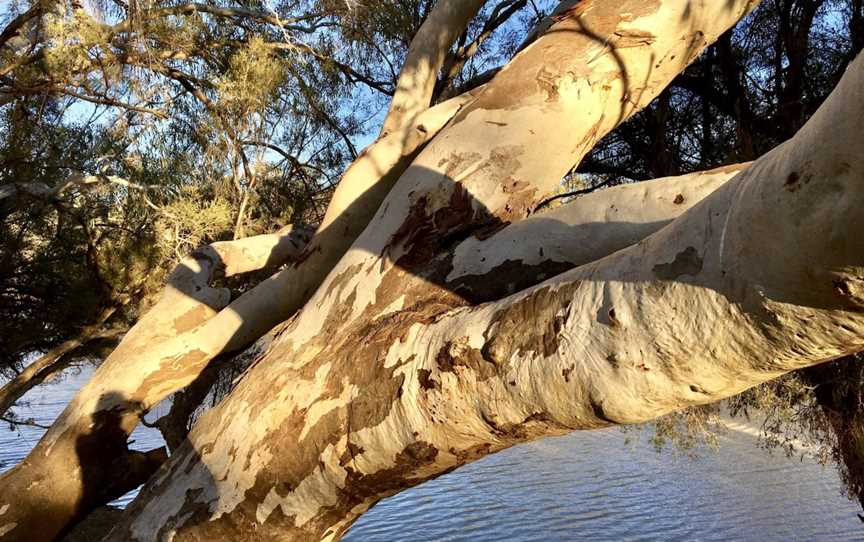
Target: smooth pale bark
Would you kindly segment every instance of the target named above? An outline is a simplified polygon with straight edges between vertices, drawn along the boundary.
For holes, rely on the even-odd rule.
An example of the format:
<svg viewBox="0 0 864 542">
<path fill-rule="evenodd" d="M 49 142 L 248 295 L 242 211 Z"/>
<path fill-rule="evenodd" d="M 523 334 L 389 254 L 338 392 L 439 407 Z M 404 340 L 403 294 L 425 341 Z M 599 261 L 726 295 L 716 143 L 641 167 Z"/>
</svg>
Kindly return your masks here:
<svg viewBox="0 0 864 542">
<path fill-rule="evenodd" d="M 232 394 L 198 423 L 165 472 L 145 490 L 116 539 L 150 539 L 175 535 L 175 541 L 241 537 L 250 531 L 262 539 L 335 539 L 377 499 L 425 477 L 416 461 L 439 453 L 418 440 L 405 447 L 415 428 L 400 415 L 426 416 L 415 409 L 402 412 L 405 387 L 426 380 L 421 373 L 402 372 L 401 347 L 425 351 L 410 363 L 426 361 L 431 351 L 411 330 L 437 321 L 471 301 L 446 287 L 455 245 L 472 235 L 483 238 L 524 217 L 599 138 L 658 93 L 704 47 L 745 13 L 751 2 L 695 3 L 686 1 L 620 2 L 583 2 L 564 13 L 551 30 L 520 53 L 425 148 L 390 193 L 372 221 L 298 316 L 283 329 L 270 351 L 249 370 Z M 376 434 L 362 449 L 352 446 L 354 434 Z M 377 457 L 369 464 L 353 457 Z M 437 463 L 426 475 L 439 474 Z"/>
<path fill-rule="evenodd" d="M 451 269 L 445 279 L 446 287 L 476 303 L 500 298 L 533 285 L 553 275 L 601 258 L 636 243 L 655 232 L 725 183 L 750 163 L 742 163 L 690 174 L 622 185 L 591 193 L 576 200 L 512 224 L 488 238 L 469 237 L 454 250 Z M 496 281 L 489 281 L 488 276 L 496 276 Z"/>
<path fill-rule="evenodd" d="M 402 129 L 421 113 L 430 107 L 438 75 L 444 64 L 451 46 L 487 0 L 438 0 L 413 38 L 397 82 L 395 92 L 381 130 L 383 136 Z"/>
<path fill-rule="evenodd" d="M 380 318 L 345 324 L 362 292 L 337 285 L 312 301 L 329 301 L 330 314 L 320 330 L 291 325 L 230 396 L 193 430 L 188 441 L 127 511 L 127 521 L 112 533 L 112 540 L 205 540 L 253 533 L 260 539 L 329 540 L 338 538 L 363 511 L 383 497 L 519 442 L 578 429 L 645 421 L 686 406 L 713 402 L 782 374 L 864 349 L 864 214 L 864 168 L 859 160 L 864 148 L 858 122 L 864 112 L 864 58 L 858 58 L 823 107 L 794 139 L 769 153 L 662 229 L 639 243 L 496 302 L 445 310 L 429 309 L 437 300 L 385 308 Z"/>
<path fill-rule="evenodd" d="M 0 510 L 4 510 L 0 532 L 9 540 L 50 540 L 94 507 L 114 499 L 146 481 L 167 457 L 163 449 L 143 453 L 128 450 L 127 439 L 143 414 L 176 388 L 166 387 L 154 375 L 152 364 L 161 360 L 158 355 L 167 356 L 170 376 L 178 380 L 185 376 L 183 358 L 171 357 L 171 352 L 188 352 L 185 341 L 231 300 L 229 290 L 209 287 L 214 278 L 277 266 L 298 256 L 312 233 L 306 228 L 289 228 L 278 233 L 229 242 L 214 243 L 195 252 L 181 262 L 171 276 L 160 300 L 128 333 L 62 413 L 25 460 L 0 477 Z"/>
<path fill-rule="evenodd" d="M 418 37 L 427 46 L 409 51 L 407 62 L 414 75 L 406 74 L 409 85 L 395 93 L 393 106 L 411 104 L 398 112 L 404 122 L 379 138 L 347 170 L 317 234 L 297 264 L 275 274 L 229 304 L 229 291 L 208 286 L 215 272 L 230 272 L 231 244 L 200 251 L 179 266 L 160 302 L 138 323 L 73 400 L 25 461 L 0 478 L 0 495 L 16 495 L 16 510 L 5 518 L 14 527 L 7 536 L 47 540 L 105 500 L 106 493 L 94 489 L 118 473 L 103 466 L 112 460 L 119 464 L 127 454 L 125 440 L 150 407 L 193 382 L 216 356 L 246 347 L 302 307 L 370 219 L 378 205 L 419 151 L 473 96 L 467 94 L 430 108 L 432 90 L 421 86 L 424 70 L 438 71 L 450 44 L 445 37 L 460 34 L 483 2 L 464 2 L 443 2 L 435 7 L 429 19 L 451 26 L 437 29 L 428 24 Z M 33 480 L 60 478 L 64 481 L 49 485 L 31 484 Z M 233 254 L 249 258 L 252 247 L 246 246 Z M 275 255 L 259 250 L 253 259 L 265 254 L 269 266 Z M 411 101 L 421 98 L 426 91 L 425 106 Z M 81 441 L 93 444 L 86 450 L 81 450 Z M 410 93 L 412 98 L 404 101 L 401 93 Z M 138 485 L 146 476 L 133 480 Z M 42 511 L 52 510 L 47 518 Z M 259 239 L 257 246 L 267 248 Z"/>
</svg>

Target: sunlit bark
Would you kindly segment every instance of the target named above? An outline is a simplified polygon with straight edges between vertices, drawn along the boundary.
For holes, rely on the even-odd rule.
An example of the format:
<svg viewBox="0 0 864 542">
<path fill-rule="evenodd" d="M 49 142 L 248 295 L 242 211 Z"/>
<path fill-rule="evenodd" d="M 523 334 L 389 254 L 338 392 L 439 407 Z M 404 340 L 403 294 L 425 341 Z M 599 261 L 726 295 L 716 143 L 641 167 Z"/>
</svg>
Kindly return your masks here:
<svg viewBox="0 0 864 542">
<path fill-rule="evenodd" d="M 236 536 L 254 529 L 258 537 L 303 540 L 335 539 L 376 500 L 477 458 L 526 440 L 574 430 L 645 421 L 684 406 L 713 402 L 787 372 L 864 349 L 864 241 L 861 237 L 864 170 L 857 159 L 864 149 L 857 122 L 864 110 L 864 59 L 857 60 L 823 107 L 796 137 L 759 160 L 669 224 L 641 242 L 501 300 L 474 306 L 453 304 L 433 286 L 404 293 L 402 300 L 390 301 L 383 276 L 371 298 L 352 285 L 366 282 L 371 271 L 362 267 L 335 280 L 311 302 L 327 309 L 318 326 L 303 326 L 309 306 L 230 396 L 195 428 L 188 441 L 127 512 L 127 522 L 113 534 L 115 540 L 168 537 L 183 541 Z"/>
<path fill-rule="evenodd" d="M 164 458 L 156 453 L 149 455 L 145 468 L 127 468 L 123 463 L 140 458 L 127 450 L 126 439 L 145 413 L 163 399 L 193 382 L 216 356 L 246 347 L 302 307 L 367 223 L 388 191 L 417 153 L 472 96 L 467 94 L 430 108 L 433 88 L 423 83 L 430 69 L 434 80 L 453 38 L 461 32 L 484 2 L 465 2 L 446 1 L 436 5 L 429 17 L 435 23 L 422 27 L 416 38 L 425 45 L 411 49 L 400 81 L 408 82 L 396 91 L 391 111 L 403 122 L 381 136 L 347 170 L 313 241 L 301 255 L 309 234 L 300 228 L 278 238 L 263 236 L 210 245 L 180 263 L 161 299 L 130 331 L 115 351 L 108 357 L 25 460 L 0 478 L 0 509 L 6 510 L 6 529 L 0 526 L 0 536 L 47 541 L 91 510 L 144 482 Z M 263 267 L 277 267 L 294 259 L 298 260 L 231 302 L 229 290 L 209 286 L 216 275 L 246 272 Z M 45 197 L 55 197 L 60 191 L 46 188 Z M 50 484 L 30 483 L 36 480 L 57 478 Z M 15 508 L 4 508 L 14 496 Z M 18 194 L 7 190 L 0 198 Z"/>
<path fill-rule="evenodd" d="M 458 246 L 469 238 L 486 239 L 521 219 L 602 136 L 657 95 L 698 52 L 740 18 L 753 3 L 743 1 L 705 4 L 669 0 L 653 2 L 580 2 L 562 10 L 551 29 L 520 53 L 424 148 L 396 184 L 373 219 L 297 317 L 284 328 L 271 349 L 246 374 L 229 398 L 201 419 L 162 475 L 155 478 L 127 514 L 129 520 L 114 535 L 117 540 L 169 537 L 194 540 L 241 537 L 252 531 L 258 538 L 337 539 L 360 514 L 380 498 L 467 461 L 532 436 L 569 430 L 571 426 L 541 423 L 536 432 L 529 421 L 513 427 L 490 418 L 477 425 L 476 408 L 492 399 L 476 382 L 510 385 L 476 349 L 477 330 L 512 300 L 474 307 L 475 303 L 493 298 L 510 277 L 496 268 L 483 275 L 489 291 L 449 279 Z M 456 377 L 468 371 L 464 397 L 455 399 L 433 369 Z M 554 373 L 542 373 L 539 363 L 528 363 L 539 368 L 516 382 L 527 388 L 543 388 Z M 456 406 L 476 405 L 462 420 L 442 402 L 423 402 L 436 391 Z M 526 313 L 514 320 L 526 329 L 545 329 L 543 315 Z M 463 333 L 474 341 L 464 344 L 444 331 Z M 549 294 L 549 308 L 566 295 Z M 488 436 L 498 430 L 498 443 Z"/>
</svg>

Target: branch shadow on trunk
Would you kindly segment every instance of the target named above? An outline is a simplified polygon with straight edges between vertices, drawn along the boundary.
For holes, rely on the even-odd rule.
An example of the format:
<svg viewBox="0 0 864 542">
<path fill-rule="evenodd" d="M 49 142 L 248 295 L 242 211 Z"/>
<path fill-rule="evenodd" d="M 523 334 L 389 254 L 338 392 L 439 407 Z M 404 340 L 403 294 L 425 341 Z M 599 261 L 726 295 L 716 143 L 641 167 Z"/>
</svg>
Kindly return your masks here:
<svg viewBox="0 0 864 542">
<path fill-rule="evenodd" d="M 403 307 L 406 313 L 422 313 L 423 318 L 434 318 L 459 307 L 476 307 L 482 303 L 499 300 L 575 267 L 575 262 L 548 260 L 524 266 L 520 261 L 509 261 L 487 273 L 447 280 L 453 268 L 453 250 L 470 238 L 482 243 L 494 241 L 497 234 L 505 232 L 509 224 L 492 213 L 459 182 L 450 177 L 441 178 L 441 173 L 412 167 L 405 175 L 439 178 L 441 192 L 450 191 L 449 206 L 430 213 L 427 208 L 428 201 L 419 196 L 405 221 L 411 227 L 395 233 L 382 252 L 358 242 L 351 249 L 366 252 L 382 260 L 382 265 L 393 278 L 380 281 L 382 285 L 399 283 L 399 295 L 422 290 L 425 297 L 440 300 L 438 305 L 427 303 Z M 182 473 L 195 484 L 185 488 L 184 503 L 170 521 L 152 531 L 152 537 L 159 538 L 180 525 L 194 530 L 196 524 L 209 524 L 211 534 L 218 531 L 210 504 L 219 501 L 220 480 L 224 479 L 224 473 L 212 471 L 208 465 L 223 465 L 224 458 L 201 456 L 210 452 L 187 439 L 177 449 L 160 473 L 154 476 L 127 510 L 119 533 L 132 526 L 135 517 L 151 503 L 156 501 L 175 475 Z M 368 390 L 362 390 L 355 403 L 373 406 L 379 391 L 385 403 L 392 376 L 378 375 L 380 368 L 361 367 L 363 360 L 382 357 L 381 345 L 376 337 L 392 325 L 394 334 L 405 325 L 405 321 L 392 320 L 392 314 L 383 314 L 378 317 L 363 318 L 368 322 L 363 331 L 350 337 L 358 344 L 350 359 L 335 359 L 335 363 L 356 366 L 356 371 L 368 371 L 368 381 L 376 383 Z M 603 237 L 604 231 L 635 227 L 631 224 L 613 221 L 582 224 L 574 227 L 541 215 L 533 217 L 538 231 L 580 229 L 579 236 Z M 283 484 L 286 494 L 293 489 L 294 483 L 275 479 L 262 479 L 247 491 L 250 503 L 262 501 L 270 486 Z M 336 431 L 332 435 L 359 430 L 370 423 L 361 412 L 376 407 L 355 405 L 344 420 L 350 426 Z M 292 518 L 279 517 L 278 506 L 268 521 L 267 534 L 288 536 L 294 528 Z M 323 283 L 335 296 L 344 298 L 349 307 L 351 297 L 339 287 L 348 277 L 335 272 Z M 365 492 L 380 491 L 382 487 L 362 484 L 352 490 L 351 499 L 361 501 L 368 496 Z M 407 481 L 412 462 L 405 464 L 406 473 L 392 478 L 399 485 L 389 490 L 403 489 L 415 484 Z M 365 312 L 374 315 L 390 302 L 382 290 L 380 299 Z M 657 231 L 670 220 L 636 225 L 638 231 Z M 254 508 L 247 511 L 243 520 L 235 518 L 228 521 L 251 521 L 245 528 L 252 529 L 256 513 Z M 513 444 L 528 439 L 531 434 L 515 431 Z M 669 269 L 669 280 L 689 280 L 687 276 L 674 275 L 675 269 Z M 335 311 L 346 311 L 345 303 L 333 307 Z M 235 526 L 225 526 L 225 535 L 229 536 Z M 279 431 L 301 431 L 302 424 L 294 429 L 284 428 Z M 322 447 L 330 437 L 321 433 Z M 288 456 L 298 453 L 284 449 L 281 453 Z M 622 240 L 619 248 L 625 248 L 631 242 Z M 258 532 L 264 536 L 263 525 L 257 525 Z M 440 294 L 430 293 L 430 288 L 438 289 Z M 332 318 L 344 324 L 344 318 Z M 327 329 L 315 330 L 326 335 Z M 598 319 L 609 317 L 598 313 Z"/>
</svg>

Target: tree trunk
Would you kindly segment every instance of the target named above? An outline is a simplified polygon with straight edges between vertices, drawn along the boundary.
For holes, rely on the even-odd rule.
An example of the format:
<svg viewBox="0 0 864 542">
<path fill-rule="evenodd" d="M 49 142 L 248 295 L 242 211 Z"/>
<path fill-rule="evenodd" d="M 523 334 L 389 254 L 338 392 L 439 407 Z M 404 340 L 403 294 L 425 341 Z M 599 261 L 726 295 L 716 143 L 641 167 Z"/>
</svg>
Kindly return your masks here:
<svg viewBox="0 0 864 542">
<path fill-rule="evenodd" d="M 213 278 L 249 272 L 278 265 L 297 256 L 310 236 L 307 230 L 295 228 L 276 234 L 264 235 L 236 241 L 215 243 L 199 250 L 183 261 L 172 274 L 161 299 L 129 332 L 54 423 L 24 461 L 0 477 L 0 510 L 4 510 L 0 532 L 11 540 L 51 540 L 96 507 L 115 499 L 145 482 L 166 458 L 164 449 L 154 450 L 145 454 L 128 449 L 127 438 L 141 417 L 164 397 L 196 376 L 196 355 L 175 356 L 188 351 L 189 337 L 213 320 L 213 315 L 229 303 L 230 291 L 209 287 Z M 210 344 L 226 339 L 217 335 L 208 338 Z M 163 378 L 152 378 L 161 371 Z"/>
<path fill-rule="evenodd" d="M 239 537 L 253 529 L 259 538 L 337 538 L 364 509 L 385 495 L 533 435 L 607 423 L 584 413 L 585 403 L 576 403 L 569 418 L 553 423 L 554 415 L 538 406 L 514 408 L 501 418 L 476 408 L 510 389 L 528 390 L 542 375 L 498 375 L 507 353 L 503 343 L 490 338 L 501 352 L 484 352 L 482 332 L 494 318 L 494 306 L 468 307 L 493 291 L 467 299 L 450 280 L 454 253 L 466 238 L 484 239 L 523 217 L 598 139 L 658 93 L 701 49 L 745 13 L 746 3 L 701 8 L 689 2 L 583 3 L 566 10 L 551 30 L 518 55 L 419 155 L 388 196 L 377 215 L 315 295 L 277 339 L 275 347 L 249 371 L 229 398 L 200 421 L 162 476 L 157 477 L 129 512 L 129 522 L 115 537 L 146 539 L 172 534 L 183 540 Z M 512 276 L 496 268 L 483 276 L 489 284 L 506 284 Z M 541 377 L 545 380 L 575 368 L 569 363 Z M 565 294 L 554 295 L 545 290 L 550 311 Z M 633 419 L 659 414 L 670 405 L 649 412 L 633 412 Z M 695 395 L 702 400 L 721 398 L 722 390 Z M 543 316 L 525 313 L 518 321 L 534 318 L 544 330 Z M 583 370 L 569 382 L 584 381 L 589 371 Z M 540 148 L 547 152 L 540 158 L 529 151 Z M 454 397 L 452 391 L 461 388 L 466 397 Z M 675 407 L 688 403 L 675 396 Z"/>
<path fill-rule="evenodd" d="M 858 59 L 818 113 L 793 140 L 772 151 L 669 224 L 641 242 L 500 300 L 473 306 L 448 288 L 447 275 L 421 274 L 442 269 L 417 235 L 425 230 L 446 238 L 459 225 L 476 220 L 477 206 L 468 212 L 459 186 L 443 187 L 425 174 L 404 186 L 401 181 L 384 205 L 400 210 L 391 221 L 383 211 L 307 306 L 225 401 L 199 422 L 184 445 L 130 507 L 111 540 L 199 540 L 244 539 L 336 540 L 360 514 L 381 498 L 519 442 L 574 430 L 645 421 L 676 409 L 716 401 L 789 371 L 864 349 L 864 241 L 861 237 L 864 170 L 857 159 L 864 147 L 856 122 L 864 111 L 864 59 Z M 529 240 L 538 251 L 557 243 L 540 235 Z M 490 282 L 506 281 L 500 265 L 483 276 Z M 612 232 L 619 226 L 610 218 L 605 226 Z"/>
<path fill-rule="evenodd" d="M 321 229 L 296 264 L 225 308 L 224 294 L 207 286 L 222 254 L 196 253 L 180 283 L 165 295 L 186 312 L 158 311 L 118 349 L 117 361 L 94 377 L 24 463 L 0 479 L 0 531 L 9 539 L 46 539 L 100 499 L 126 456 L 125 437 L 153 401 L 190 382 L 215 355 L 248 342 L 269 318 L 283 320 L 302 306 L 224 401 L 202 417 L 172 457 L 142 491 L 111 535 L 111 540 L 336 540 L 379 499 L 517 443 L 574 430 L 645 421 L 686 406 L 713 402 L 784 373 L 864 349 L 864 238 L 860 237 L 864 171 L 858 159 L 864 148 L 857 124 L 864 110 L 864 59 L 855 62 L 828 101 L 795 137 L 732 177 L 741 167 L 604 191 L 548 213 L 525 217 L 605 134 L 656 97 L 693 58 L 755 5 L 755 1 L 694 2 L 685 0 L 563 2 L 547 29 L 476 94 L 426 110 L 439 67 L 422 69 L 395 103 L 388 118 L 405 117 L 375 145 L 398 136 L 377 175 L 347 173 Z M 452 19 L 432 12 L 425 31 L 458 37 Z M 429 58 L 443 59 L 450 42 L 441 39 Z M 434 131 L 417 122 L 426 113 L 439 120 Z M 376 165 L 360 156 L 352 171 Z M 345 235 L 333 224 L 350 215 Z M 337 242 L 322 243 L 328 230 Z M 435 10 L 458 5 L 444 0 Z"/>
<path fill-rule="evenodd" d="M 148 462 L 145 472 L 124 467 L 125 458 L 138 458 L 127 450 L 126 440 L 143 415 L 164 398 L 194 382 L 211 361 L 219 355 L 243 349 L 302 307 L 367 223 L 391 187 L 421 149 L 473 96 L 466 94 L 430 108 L 435 80 L 450 45 L 446 36 L 458 36 L 484 1 L 444 0 L 436 5 L 415 38 L 425 46 L 410 49 L 388 118 L 401 118 L 402 124 L 383 133 L 346 171 L 314 239 L 307 247 L 308 231 L 298 228 L 286 233 L 213 244 L 196 252 L 178 265 L 161 300 L 129 333 L 76 396 L 25 460 L 0 478 L 0 509 L 6 510 L 7 531 L 0 527 L 0 536 L 48 541 L 95 508 L 119 496 L 101 491 L 107 480 L 124 480 L 123 493 L 145 481 L 158 465 L 158 461 Z M 279 266 L 293 259 L 297 262 L 268 278 L 229 304 L 230 291 L 209 286 L 213 278 Z M 35 480 L 57 478 L 62 471 L 63 483 L 31 484 Z"/>
</svg>

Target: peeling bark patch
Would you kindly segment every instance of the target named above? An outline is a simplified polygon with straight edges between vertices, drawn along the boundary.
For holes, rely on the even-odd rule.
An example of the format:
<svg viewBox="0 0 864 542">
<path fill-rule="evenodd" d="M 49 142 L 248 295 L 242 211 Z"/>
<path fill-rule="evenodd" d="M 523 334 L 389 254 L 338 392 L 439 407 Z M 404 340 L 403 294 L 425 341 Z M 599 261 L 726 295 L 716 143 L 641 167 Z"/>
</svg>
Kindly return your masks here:
<svg viewBox="0 0 864 542">
<path fill-rule="evenodd" d="M 451 178 L 455 178 L 461 174 L 472 164 L 479 162 L 482 158 L 480 154 L 476 152 L 469 152 L 467 153 L 452 153 L 448 158 L 444 158 L 438 162 L 438 167 L 446 166 L 445 171 L 445 175 Z"/>
<path fill-rule="evenodd" d="M 135 395 L 143 397 L 150 395 L 148 390 L 157 389 L 168 381 L 186 381 L 190 382 L 200 374 L 201 370 L 211 358 L 208 353 L 199 349 L 195 349 L 173 357 L 163 358 L 160 362 L 158 370 L 153 371 L 141 384 Z"/>
<path fill-rule="evenodd" d="M 331 291 L 335 292 L 338 297 L 336 299 L 341 298 L 341 294 L 345 287 L 353 277 L 354 277 L 362 270 L 362 264 L 355 264 L 348 267 L 334 278 L 331 283 L 330 286 Z"/>
<path fill-rule="evenodd" d="M 429 209 L 429 199 L 424 195 L 412 204 L 408 216 L 391 238 L 385 249 L 385 253 L 401 245 L 403 253 L 395 262 L 398 266 L 414 274 L 420 269 L 440 255 L 446 253 L 453 247 L 473 234 L 483 237 L 488 236 L 506 226 L 499 217 L 494 216 L 484 209 L 474 210 L 473 198 L 461 182 L 455 182 L 453 186 L 448 205 L 437 209 Z"/>
<path fill-rule="evenodd" d="M 461 450 L 451 447 L 448 451 L 457 458 L 460 464 L 462 464 L 473 461 L 490 454 L 492 451 L 492 445 L 489 443 L 481 443 Z"/>
<path fill-rule="evenodd" d="M 462 367 L 473 372 L 481 382 L 497 376 L 498 371 L 494 363 L 485 356 L 483 352 L 469 346 L 467 337 L 463 337 L 455 341 L 448 342 L 441 348 L 436 356 L 436 362 L 440 371 L 444 372 L 457 373 L 457 367 Z"/>
<path fill-rule="evenodd" d="M 673 261 L 668 263 L 655 265 L 652 269 L 655 275 L 662 280 L 674 280 L 683 275 L 689 275 L 694 276 L 701 272 L 703 264 L 703 260 L 694 247 L 691 246 L 678 253 Z"/>
<path fill-rule="evenodd" d="M 793 171 L 787 177 L 784 183 L 784 188 L 790 192 L 795 192 L 801 188 L 804 185 L 808 184 L 812 179 L 812 174 L 807 173 L 801 174 L 797 172 Z"/>
<path fill-rule="evenodd" d="M 532 352 L 545 357 L 555 354 L 559 348 L 560 332 L 566 323 L 572 298 L 580 282 L 573 282 L 554 289 L 549 286 L 537 290 L 497 313 L 484 334 L 487 340 L 483 348 L 483 357 L 498 365 L 506 364 L 515 354 Z"/>
<path fill-rule="evenodd" d="M 556 421 L 545 412 L 536 412 L 526 417 L 522 422 L 517 423 L 499 424 L 494 426 L 494 432 L 498 437 L 515 442 L 523 442 L 541 436 L 546 436 L 553 433 L 562 433 L 567 432 L 571 429 Z"/>
<path fill-rule="evenodd" d="M 182 333 L 194 328 L 203 323 L 212 312 L 212 309 L 209 308 L 202 304 L 187 311 L 180 316 L 174 319 L 172 326 L 177 334 Z"/>
<path fill-rule="evenodd" d="M 683 204 L 685 200 L 683 195 L 679 193 L 680 194 L 677 194 L 673 201 L 674 204 L 678 205 Z"/>
<path fill-rule="evenodd" d="M 536 79 L 538 87 L 546 96 L 545 101 L 548 102 L 554 102 L 558 100 L 559 94 L 557 82 L 554 73 L 547 70 L 545 66 L 542 66 L 537 74 Z"/>
<path fill-rule="evenodd" d="M 403 489 L 417 484 L 424 480 L 415 476 L 418 470 L 425 466 L 434 463 L 439 453 L 438 449 L 428 442 L 422 441 L 417 441 L 408 445 L 396 455 L 395 463 L 392 467 L 369 474 L 359 473 L 349 466 L 345 468 L 348 474 L 343 492 L 346 501 L 338 508 L 349 509 L 354 505 L 365 501 L 368 497 L 384 494 L 391 491 Z"/>
<path fill-rule="evenodd" d="M 377 425 L 384 421 L 389 414 L 393 405 L 398 400 L 405 378 L 403 374 L 393 376 L 383 375 L 379 378 L 375 378 L 370 375 L 366 377 L 361 385 L 361 395 L 352 401 L 349 406 L 352 431 Z"/>
<path fill-rule="evenodd" d="M 431 374 L 432 374 L 430 370 L 421 368 L 417 372 L 419 384 L 421 388 L 427 391 L 439 389 L 440 387 L 439 383 L 435 380 L 431 378 Z"/>
</svg>

